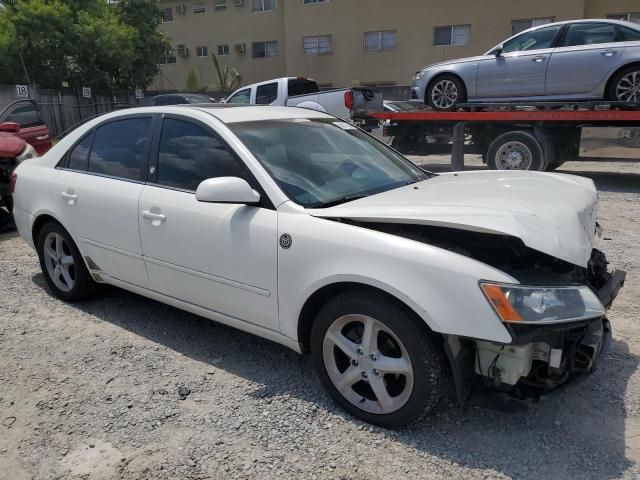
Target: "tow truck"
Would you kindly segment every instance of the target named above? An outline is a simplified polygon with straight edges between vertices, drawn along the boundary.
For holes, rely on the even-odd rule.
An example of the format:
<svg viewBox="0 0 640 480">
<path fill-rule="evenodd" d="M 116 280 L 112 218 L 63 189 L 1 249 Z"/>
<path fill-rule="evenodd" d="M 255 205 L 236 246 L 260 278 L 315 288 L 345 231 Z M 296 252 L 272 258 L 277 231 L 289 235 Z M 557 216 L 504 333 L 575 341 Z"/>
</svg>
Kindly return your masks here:
<svg viewBox="0 0 640 480">
<path fill-rule="evenodd" d="M 425 155 L 451 153 L 452 171 L 464 170 L 464 153 L 479 154 L 490 169 L 512 169 L 546 171 L 555 170 L 567 161 L 583 159 L 625 159 L 640 160 L 640 104 L 620 102 L 551 102 L 547 103 L 519 103 L 461 104 L 459 110 L 454 112 L 440 112 L 428 109 L 405 112 L 378 112 L 368 113 L 369 117 L 377 119 L 383 126 L 383 135 L 391 138 L 391 146 L 403 154 L 412 155 Z"/>
</svg>

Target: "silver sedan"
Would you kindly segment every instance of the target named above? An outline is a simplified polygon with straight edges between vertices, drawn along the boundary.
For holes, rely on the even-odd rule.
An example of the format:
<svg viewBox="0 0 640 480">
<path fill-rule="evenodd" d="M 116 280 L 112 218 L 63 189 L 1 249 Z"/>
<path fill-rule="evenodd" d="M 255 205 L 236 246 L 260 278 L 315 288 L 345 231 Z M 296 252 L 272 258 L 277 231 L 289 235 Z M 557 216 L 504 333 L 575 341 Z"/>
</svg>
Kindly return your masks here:
<svg viewBox="0 0 640 480">
<path fill-rule="evenodd" d="M 486 102 L 607 100 L 640 103 L 640 25 L 628 22 L 612 20 L 578 20 L 554 23 L 532 28 L 511 37 L 480 56 L 447 61 L 422 68 L 414 75 L 411 98 L 423 100 L 437 111 L 454 111 L 459 103 Z"/>
</svg>

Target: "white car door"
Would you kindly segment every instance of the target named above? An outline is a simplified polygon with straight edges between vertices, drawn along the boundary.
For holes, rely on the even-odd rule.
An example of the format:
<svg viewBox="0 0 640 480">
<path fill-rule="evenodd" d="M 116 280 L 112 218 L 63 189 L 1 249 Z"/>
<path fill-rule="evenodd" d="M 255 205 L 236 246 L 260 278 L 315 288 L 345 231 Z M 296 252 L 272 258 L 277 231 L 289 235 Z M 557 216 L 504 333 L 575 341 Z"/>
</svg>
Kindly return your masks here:
<svg viewBox="0 0 640 480">
<path fill-rule="evenodd" d="M 547 75 L 547 95 L 579 94 L 593 92 L 619 64 L 626 45 L 618 38 L 617 29 L 613 24 L 598 22 L 568 24 L 560 44 L 552 53 Z"/>
<path fill-rule="evenodd" d="M 540 96 L 545 95 L 545 82 L 548 63 L 553 49 L 553 44 L 562 27 L 556 25 L 525 32 L 509 40 L 503 44 L 503 50 L 501 55 L 488 55 L 479 62 L 477 78 L 477 97 L 484 98 L 517 97 L 522 96 Z"/>
<path fill-rule="evenodd" d="M 232 176 L 245 178 L 255 189 L 259 187 L 242 162 L 215 132 L 197 121 L 180 116 L 166 115 L 162 122 L 158 145 L 152 155 L 152 166 L 155 170 L 149 184 L 145 186 L 140 200 L 139 217 L 143 253 L 152 289 L 160 293 L 233 317 L 274 330 L 278 329 L 277 290 L 277 214 L 265 196 L 261 206 L 199 202 L 195 197 L 195 190 L 202 180 L 215 177 Z"/>
<path fill-rule="evenodd" d="M 138 222 L 138 201 L 143 189 L 153 120 L 152 116 L 137 115 L 103 123 L 83 137 L 70 151 L 56 177 L 57 199 L 65 226 L 79 243 L 82 253 L 90 259 L 91 263 L 105 274 L 123 281 L 144 287 L 148 287 L 148 278 L 142 257 L 142 252 Z"/>
</svg>

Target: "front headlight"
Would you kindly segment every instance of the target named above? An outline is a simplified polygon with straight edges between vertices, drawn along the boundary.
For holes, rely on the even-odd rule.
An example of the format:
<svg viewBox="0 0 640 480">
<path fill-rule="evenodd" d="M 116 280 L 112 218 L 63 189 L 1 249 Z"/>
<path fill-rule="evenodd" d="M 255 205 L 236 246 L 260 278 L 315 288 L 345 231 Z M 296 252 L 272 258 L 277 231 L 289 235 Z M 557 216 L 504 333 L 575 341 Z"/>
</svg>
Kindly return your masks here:
<svg viewBox="0 0 640 480">
<path fill-rule="evenodd" d="M 420 80 L 424 77 L 425 73 L 424 71 L 419 71 L 414 75 L 413 80 Z"/>
<path fill-rule="evenodd" d="M 527 286 L 489 283 L 481 283 L 480 285 L 484 293 L 498 315 L 504 322 L 544 324 L 582 320 L 603 316 L 606 312 L 605 308 L 592 290 L 586 286 L 550 287 Z"/>
<path fill-rule="evenodd" d="M 16 163 L 19 164 L 24 161 L 30 159 L 36 158 L 39 156 L 38 155 L 35 149 L 31 145 L 27 143 L 25 147 L 21 153 L 16 157 Z"/>
</svg>

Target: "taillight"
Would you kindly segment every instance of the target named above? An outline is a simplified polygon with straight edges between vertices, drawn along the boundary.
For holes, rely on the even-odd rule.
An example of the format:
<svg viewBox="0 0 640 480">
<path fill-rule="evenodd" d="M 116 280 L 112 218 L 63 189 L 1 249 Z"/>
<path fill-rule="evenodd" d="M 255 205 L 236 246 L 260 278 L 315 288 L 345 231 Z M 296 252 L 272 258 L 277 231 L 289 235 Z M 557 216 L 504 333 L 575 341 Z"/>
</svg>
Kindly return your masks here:
<svg viewBox="0 0 640 480">
<path fill-rule="evenodd" d="M 344 103 L 345 107 L 349 110 L 351 110 L 353 106 L 353 91 L 349 90 L 345 92 L 344 97 Z"/>
<path fill-rule="evenodd" d="M 9 191 L 12 195 L 15 191 L 15 190 L 17 179 L 17 175 L 14 171 L 10 176 L 9 187 Z"/>
</svg>

